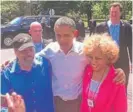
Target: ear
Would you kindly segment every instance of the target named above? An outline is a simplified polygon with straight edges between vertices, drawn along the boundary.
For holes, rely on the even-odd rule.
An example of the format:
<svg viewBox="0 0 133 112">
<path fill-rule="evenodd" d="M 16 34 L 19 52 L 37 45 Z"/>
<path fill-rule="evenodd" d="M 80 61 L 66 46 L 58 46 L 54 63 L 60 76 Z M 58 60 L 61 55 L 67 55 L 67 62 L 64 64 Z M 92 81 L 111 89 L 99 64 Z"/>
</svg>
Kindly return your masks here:
<svg viewBox="0 0 133 112">
<path fill-rule="evenodd" d="M 31 34 L 31 30 L 29 30 L 29 34 Z"/>
<path fill-rule="evenodd" d="M 78 37 L 79 33 L 79 31 L 75 29 L 73 32 L 74 32 L 74 37 Z"/>
</svg>

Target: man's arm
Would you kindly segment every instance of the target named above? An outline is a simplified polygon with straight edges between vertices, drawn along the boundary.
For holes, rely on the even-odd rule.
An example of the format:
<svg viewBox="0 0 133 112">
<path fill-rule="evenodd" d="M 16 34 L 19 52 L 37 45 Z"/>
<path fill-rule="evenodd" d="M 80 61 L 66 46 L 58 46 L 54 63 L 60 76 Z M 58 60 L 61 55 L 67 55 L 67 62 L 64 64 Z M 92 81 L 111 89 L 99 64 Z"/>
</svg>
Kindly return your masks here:
<svg viewBox="0 0 133 112">
<path fill-rule="evenodd" d="M 52 68 L 51 64 L 49 60 L 46 61 L 48 62 L 46 67 L 46 63 L 45 66 L 47 70 L 46 73 L 47 76 L 46 77 L 48 82 L 47 85 L 48 86 L 47 89 L 47 98 L 45 99 L 47 103 L 46 107 L 47 107 L 46 111 L 47 109 L 47 112 L 54 112 L 54 104 L 53 97 L 52 84 L 52 77 L 53 71 L 52 73 Z"/>
<path fill-rule="evenodd" d="M 52 42 L 45 47 L 45 48 L 38 53 L 37 52 L 35 56 L 38 57 L 39 56 L 44 57 L 48 59 L 49 59 L 49 58 L 53 53 L 53 49 L 52 51 L 53 47 L 53 44 L 55 43 Z"/>
<path fill-rule="evenodd" d="M 102 33 L 101 30 L 101 22 L 100 24 L 96 26 L 96 31 L 94 32 L 98 34 Z"/>
<path fill-rule="evenodd" d="M 12 62 L 15 60 L 13 59 L 9 60 L 8 60 L 4 62 L 4 63 L 0 65 L 0 72 L 4 70 L 8 67 L 12 66 Z"/>
<path fill-rule="evenodd" d="M 99 24 L 96 26 L 96 31 L 95 31 L 97 34 L 108 33 L 108 28 L 106 27 L 108 27 L 106 22 L 103 22 Z"/>
<path fill-rule="evenodd" d="M 117 68 L 116 70 L 115 68 L 115 72 L 116 76 L 113 81 L 117 83 L 115 84 L 125 84 L 126 80 L 126 77 L 124 72 L 121 68 Z"/>
</svg>

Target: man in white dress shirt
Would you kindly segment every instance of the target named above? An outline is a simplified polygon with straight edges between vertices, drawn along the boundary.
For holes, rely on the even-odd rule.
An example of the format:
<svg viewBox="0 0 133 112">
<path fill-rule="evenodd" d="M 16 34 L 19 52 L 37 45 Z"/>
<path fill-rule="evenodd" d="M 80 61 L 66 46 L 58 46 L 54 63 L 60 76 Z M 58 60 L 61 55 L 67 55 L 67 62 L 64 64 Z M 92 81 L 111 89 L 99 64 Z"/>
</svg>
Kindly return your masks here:
<svg viewBox="0 0 133 112">
<path fill-rule="evenodd" d="M 67 17 L 62 17 L 58 19 L 55 24 L 54 29 L 57 42 L 55 42 L 51 43 L 42 50 L 38 55 L 42 55 L 48 58 L 50 61 L 52 65 L 53 73 L 52 81 L 53 85 L 53 90 L 55 105 L 55 112 L 80 112 L 80 107 L 81 97 L 80 97 L 82 89 L 82 84 L 83 74 L 85 67 L 87 64 L 88 63 L 86 58 L 85 57 L 82 53 L 83 44 L 79 42 L 78 42 L 74 39 L 75 23 L 73 20 Z M 117 80 L 115 81 L 121 83 L 125 82 L 125 76 L 122 70 L 121 69 L 117 69 L 116 71 L 117 73 L 117 77 L 113 80 Z"/>
</svg>

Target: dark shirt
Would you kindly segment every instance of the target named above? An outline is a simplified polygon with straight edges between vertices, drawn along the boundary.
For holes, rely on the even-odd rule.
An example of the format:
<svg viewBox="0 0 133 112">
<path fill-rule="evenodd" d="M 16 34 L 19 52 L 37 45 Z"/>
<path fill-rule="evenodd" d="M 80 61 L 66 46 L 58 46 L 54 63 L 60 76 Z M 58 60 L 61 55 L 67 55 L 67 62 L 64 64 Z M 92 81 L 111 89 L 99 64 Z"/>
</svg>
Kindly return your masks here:
<svg viewBox="0 0 133 112">
<path fill-rule="evenodd" d="M 2 94 L 6 94 L 8 92 L 10 93 L 14 91 L 22 96 L 24 99 L 26 107 L 26 112 L 54 112 L 53 103 L 52 83 L 52 78 L 51 80 L 52 72 L 51 65 L 48 60 L 43 57 L 38 56 L 34 61 L 32 68 L 29 72 L 22 70 L 21 69 L 18 63 L 17 59 L 12 62 L 9 67 L 5 68 L 1 73 L 1 92 Z"/>
<path fill-rule="evenodd" d="M 89 27 L 91 28 L 95 28 L 96 26 L 96 20 L 90 20 L 89 23 Z"/>
</svg>

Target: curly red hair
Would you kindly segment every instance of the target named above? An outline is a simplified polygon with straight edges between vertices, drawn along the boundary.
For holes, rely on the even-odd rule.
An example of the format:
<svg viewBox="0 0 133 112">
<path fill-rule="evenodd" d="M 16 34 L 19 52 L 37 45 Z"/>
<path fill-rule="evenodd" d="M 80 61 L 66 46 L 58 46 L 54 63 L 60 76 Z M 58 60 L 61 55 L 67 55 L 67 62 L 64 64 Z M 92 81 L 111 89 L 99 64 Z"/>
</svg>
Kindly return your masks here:
<svg viewBox="0 0 133 112">
<path fill-rule="evenodd" d="M 119 48 L 115 41 L 113 41 L 111 37 L 107 35 L 103 34 L 97 34 L 93 35 L 84 41 L 84 45 L 83 52 L 86 56 L 90 55 L 95 48 L 100 48 L 100 49 L 102 53 L 102 54 L 106 56 L 109 63 L 110 64 L 112 64 L 116 62 L 119 56 Z"/>
</svg>

